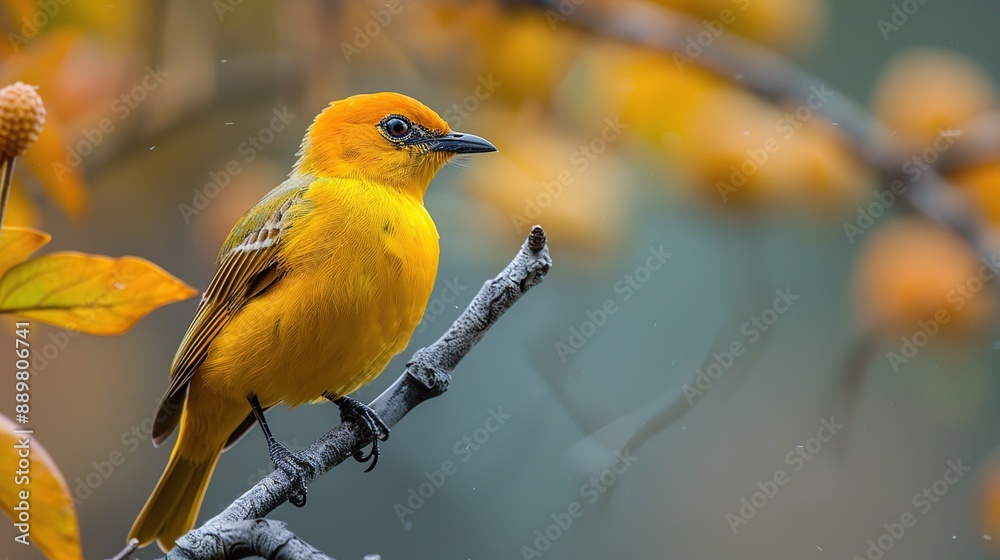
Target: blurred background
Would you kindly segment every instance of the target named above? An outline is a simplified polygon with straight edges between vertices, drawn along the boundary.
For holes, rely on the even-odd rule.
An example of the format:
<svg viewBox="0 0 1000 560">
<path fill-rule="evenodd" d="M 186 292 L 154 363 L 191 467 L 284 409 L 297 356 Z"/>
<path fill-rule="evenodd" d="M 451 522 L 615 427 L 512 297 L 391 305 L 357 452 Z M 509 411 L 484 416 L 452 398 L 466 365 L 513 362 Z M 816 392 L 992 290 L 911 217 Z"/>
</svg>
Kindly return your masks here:
<svg viewBox="0 0 1000 560">
<path fill-rule="evenodd" d="M 512 309 L 462 363 L 446 396 L 420 406 L 396 428 L 374 473 L 348 462 L 314 483 L 304 510 L 285 505 L 270 515 L 331 556 L 401 558 L 986 558 L 1000 550 L 1000 459 L 996 458 L 1000 396 L 992 233 L 1000 215 L 1000 132 L 997 94 L 1000 4 L 986 0 L 845 2 L 817 0 L 568 0 L 546 3 L 433 0 L 268 3 L 233 0 L 117 3 L 5 0 L 0 8 L 0 83 L 34 83 L 49 109 L 44 135 L 19 165 L 6 224 L 31 225 L 54 234 L 49 249 L 147 257 L 201 291 L 211 280 L 217 249 L 236 219 L 289 172 L 305 128 L 327 103 L 356 93 L 393 90 L 421 99 L 458 129 L 492 139 L 501 152 L 444 169 L 425 198 L 441 234 L 441 266 L 427 314 L 406 352 L 358 396 L 369 402 L 399 374 L 412 351 L 437 339 L 482 284 L 507 264 L 533 223 L 545 226 L 556 266 L 543 284 Z M 32 390 L 34 434 L 53 456 L 75 496 L 85 556 L 114 555 L 165 465 L 172 443 L 154 450 L 148 438 L 154 406 L 166 386 L 169 363 L 198 303 L 193 299 L 157 310 L 122 337 L 98 337 L 32 324 L 37 348 Z M 221 459 L 200 514 L 208 520 L 272 469 L 260 433 L 256 430 Z M 336 407 L 316 406 L 270 413 L 273 432 L 295 451 L 339 422 Z M 0 402 L 13 402 L 13 382 L 0 384 Z M 3 546 L 18 558 L 39 558 L 38 552 Z M 8 543 L 15 531 L 4 522 L 0 538 Z"/>
</svg>

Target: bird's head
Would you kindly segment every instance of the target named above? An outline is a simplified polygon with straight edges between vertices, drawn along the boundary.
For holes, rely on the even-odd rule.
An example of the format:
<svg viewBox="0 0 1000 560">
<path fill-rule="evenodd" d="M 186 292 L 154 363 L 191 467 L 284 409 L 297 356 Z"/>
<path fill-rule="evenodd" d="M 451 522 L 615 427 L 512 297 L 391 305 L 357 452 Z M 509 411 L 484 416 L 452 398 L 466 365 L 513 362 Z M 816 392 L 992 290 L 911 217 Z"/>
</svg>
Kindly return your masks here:
<svg viewBox="0 0 1000 560">
<path fill-rule="evenodd" d="M 317 116 L 304 137 L 294 174 L 310 174 L 320 177 L 356 177 L 405 190 L 421 198 L 433 177 L 448 160 L 457 154 L 497 151 L 491 143 L 475 135 L 453 132 L 445 121 L 431 109 L 415 99 L 396 93 L 359 94 L 333 103 Z"/>
</svg>

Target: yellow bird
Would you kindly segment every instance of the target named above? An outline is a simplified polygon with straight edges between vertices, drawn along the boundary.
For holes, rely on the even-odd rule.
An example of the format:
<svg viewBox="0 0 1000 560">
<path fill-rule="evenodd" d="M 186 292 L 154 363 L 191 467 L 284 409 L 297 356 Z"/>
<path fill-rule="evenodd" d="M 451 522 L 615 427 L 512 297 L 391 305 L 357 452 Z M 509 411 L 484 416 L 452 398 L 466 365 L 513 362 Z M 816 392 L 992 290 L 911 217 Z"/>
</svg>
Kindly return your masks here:
<svg viewBox="0 0 1000 560">
<path fill-rule="evenodd" d="M 421 319 L 435 280 L 439 257 L 438 232 L 422 201 L 433 176 L 456 154 L 497 151 L 491 143 L 475 135 L 452 132 L 448 124 L 424 104 L 396 92 L 353 96 L 330 104 L 309 126 L 290 177 L 254 205 L 231 231 L 219 255 L 218 268 L 172 363 L 170 384 L 160 404 L 153 432 L 154 443 L 159 446 L 180 423 L 180 432 L 163 475 L 128 535 L 145 545 L 155 540 L 165 552 L 193 526 L 210 478 L 221 452 L 236 442 L 256 421 L 264 431 L 272 461 L 297 484 L 292 504 L 305 504 L 304 465 L 271 435 L 263 416 L 266 409 L 280 403 L 292 406 L 329 399 L 339 404 L 343 418 L 358 422 L 371 432 L 375 444 L 367 459 L 378 459 L 378 440 L 388 436 L 388 430 L 366 405 L 345 397 L 374 379 L 394 355 L 403 349 Z"/>
</svg>

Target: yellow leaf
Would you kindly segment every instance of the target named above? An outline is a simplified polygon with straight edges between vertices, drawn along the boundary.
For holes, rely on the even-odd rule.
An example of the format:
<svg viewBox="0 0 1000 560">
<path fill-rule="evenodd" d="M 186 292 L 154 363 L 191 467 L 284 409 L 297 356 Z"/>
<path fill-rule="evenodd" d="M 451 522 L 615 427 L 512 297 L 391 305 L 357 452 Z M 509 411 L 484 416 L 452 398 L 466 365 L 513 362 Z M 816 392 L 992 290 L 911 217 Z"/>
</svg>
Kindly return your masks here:
<svg viewBox="0 0 1000 560">
<path fill-rule="evenodd" d="M 51 238 L 49 234 L 31 228 L 14 226 L 0 227 L 0 278 L 9 269 L 28 258 L 32 254 L 47 243 Z"/>
<path fill-rule="evenodd" d="M 116 335 L 124 332 L 145 315 L 158 307 L 192 297 L 198 292 L 149 261 L 135 257 L 114 258 L 73 252 L 61 252 L 34 258 L 15 266 L 0 278 L 0 313 L 13 313 L 67 329 L 102 335 Z"/>
<path fill-rule="evenodd" d="M 26 517 L 30 528 L 29 542 L 36 547 L 50 560 L 74 560 L 83 558 L 81 548 L 77 516 L 69 489 L 56 464 L 33 435 L 21 435 L 13 433 L 18 426 L 4 416 L 0 414 L 0 462 L 3 472 L 13 474 L 0 478 L 0 507 L 17 525 Z M 29 480 L 18 479 L 15 473 L 22 468 L 19 462 L 25 460 L 30 461 L 27 469 Z M 3 547 L 9 551 L 20 545 L 15 543 Z M 23 447 L 24 438 L 28 438 L 28 448 Z M 28 454 L 25 459 L 21 455 L 26 449 Z M 22 492 L 27 492 L 27 499 L 23 500 Z"/>
</svg>

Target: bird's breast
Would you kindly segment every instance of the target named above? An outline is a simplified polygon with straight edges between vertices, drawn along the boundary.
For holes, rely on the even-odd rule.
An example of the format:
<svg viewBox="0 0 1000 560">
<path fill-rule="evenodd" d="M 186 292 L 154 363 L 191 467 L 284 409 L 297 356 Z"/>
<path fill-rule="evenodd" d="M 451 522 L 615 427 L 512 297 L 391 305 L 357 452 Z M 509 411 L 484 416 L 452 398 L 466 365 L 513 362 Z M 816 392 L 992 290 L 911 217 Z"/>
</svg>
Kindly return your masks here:
<svg viewBox="0 0 1000 560">
<path fill-rule="evenodd" d="M 282 241 L 286 275 L 273 290 L 245 308 L 246 319 L 269 325 L 268 348 L 249 351 L 243 361 L 250 370 L 251 391 L 259 395 L 262 403 L 279 402 L 295 405 L 319 398 L 325 393 L 347 395 L 373 379 L 406 344 L 421 319 L 435 281 L 439 255 L 437 230 L 421 202 L 396 191 L 376 188 L 324 189 L 306 195 L 313 209 L 290 228 Z"/>
</svg>

